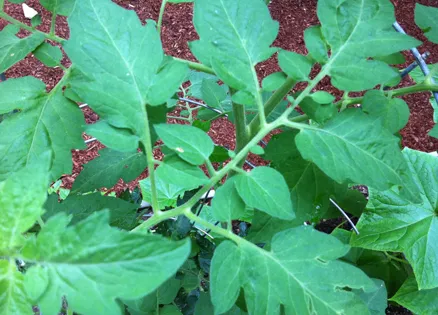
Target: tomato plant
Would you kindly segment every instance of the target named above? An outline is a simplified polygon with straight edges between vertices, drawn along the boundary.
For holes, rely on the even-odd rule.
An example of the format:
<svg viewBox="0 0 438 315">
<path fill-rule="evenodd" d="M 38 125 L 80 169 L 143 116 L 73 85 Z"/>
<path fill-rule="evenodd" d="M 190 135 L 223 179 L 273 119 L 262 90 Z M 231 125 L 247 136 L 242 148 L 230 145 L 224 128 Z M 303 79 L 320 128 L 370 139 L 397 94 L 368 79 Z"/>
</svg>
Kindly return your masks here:
<svg viewBox="0 0 438 315">
<path fill-rule="evenodd" d="M 0 17 L 10 23 L 0 32 L 0 73 L 5 71 L 31 53 L 48 67 L 61 67 L 65 75 L 50 92 L 42 81 L 30 76 L 10 79 L 0 83 L 0 314 L 33 314 L 33 305 L 43 314 L 57 314 L 63 307 L 68 314 L 357 314 L 384 314 L 389 300 L 420 314 L 436 314 L 438 307 L 438 159 L 425 153 L 401 148 L 399 132 L 408 122 L 409 110 L 401 95 L 438 90 L 435 81 L 437 66 L 424 76 L 417 72 L 414 85 L 396 88 L 402 78 L 396 65 L 403 51 L 419 46 L 421 41 L 393 30 L 394 10 L 389 0 L 318 0 L 319 25 L 307 28 L 304 34 L 307 56 L 273 47 L 279 28 L 264 0 L 195 0 L 193 22 L 200 39 L 188 44 L 198 63 L 164 54 L 160 38 L 162 18 L 166 5 L 191 1 L 164 0 L 158 22 L 140 20 L 135 13 L 106 0 L 40 0 L 41 5 L 54 15 L 49 34 L 36 29 L 42 18 L 32 17 L 32 27 L 16 20 L 4 12 L 4 0 L 0 0 Z M 84 149 L 83 132 L 98 139 L 106 146 L 76 179 L 70 192 L 60 191 L 59 177 L 72 172 L 72 149 Z M 207 133 L 212 120 L 225 116 L 236 125 L 236 149 L 217 147 Z M 339 216 L 337 206 L 358 217 L 357 234 L 339 227 L 329 235 L 314 228 L 322 220 Z M 438 43 L 438 9 L 417 4 L 416 21 L 431 42 Z M 140 182 L 140 190 L 128 191 L 117 197 L 103 194 L 98 190 L 115 185 L 120 178 L 129 183 L 147 168 L 149 176 Z M 281 71 L 259 79 L 255 66 L 277 54 Z M 270 164 L 247 171 L 242 167 L 249 152 L 263 156 Z M 71 34 L 68 40 L 55 36 L 57 15 L 67 16 Z M 342 99 L 315 88 L 326 76 L 343 94 Z M 87 104 L 100 118 L 96 124 L 86 124 L 78 104 Z M 180 116 L 172 117 L 184 124 L 167 124 L 168 113 L 181 106 Z M 355 184 L 369 186 L 369 200 L 352 188 Z M 65 53 L 73 64 L 67 69 L 60 62 Z M 265 146 L 263 141 L 272 131 L 282 129 Z M 162 150 L 165 159 L 156 161 L 153 150 Z M 21 28 L 29 33 L 23 39 L 15 36 Z M 352 97 L 351 92 L 363 92 L 361 97 Z M 211 204 L 205 202 L 215 190 Z"/>
</svg>

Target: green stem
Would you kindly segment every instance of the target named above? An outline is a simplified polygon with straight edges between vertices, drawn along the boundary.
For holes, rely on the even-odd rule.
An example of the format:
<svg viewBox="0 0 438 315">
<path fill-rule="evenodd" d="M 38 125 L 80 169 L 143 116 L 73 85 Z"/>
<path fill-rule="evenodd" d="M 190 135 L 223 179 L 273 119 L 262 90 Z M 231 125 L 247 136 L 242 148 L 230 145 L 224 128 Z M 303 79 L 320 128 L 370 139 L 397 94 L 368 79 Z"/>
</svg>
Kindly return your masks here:
<svg viewBox="0 0 438 315">
<path fill-rule="evenodd" d="M 200 63 L 194 62 L 179 58 L 175 57 L 172 58 L 175 60 L 184 63 L 188 65 L 190 69 L 202 72 L 209 74 L 215 75 L 215 72 L 210 68 Z"/>
<path fill-rule="evenodd" d="M 246 120 L 245 106 L 240 104 L 237 104 L 233 102 L 232 105 L 235 123 L 235 129 L 236 143 L 235 152 L 237 153 L 241 151 L 249 141 L 249 131 L 247 127 Z"/>
<path fill-rule="evenodd" d="M 389 260 L 391 260 L 396 261 L 401 263 L 410 265 L 411 264 L 407 261 L 403 259 L 401 259 L 392 255 L 385 251 L 384 252 L 384 253 L 388 259 Z"/>
<path fill-rule="evenodd" d="M 57 15 L 56 12 L 54 12 L 52 13 L 52 17 L 50 31 L 49 35 L 51 36 L 55 36 L 56 19 Z"/>
<path fill-rule="evenodd" d="M 15 19 L 3 12 L 0 12 L 0 17 L 9 22 L 12 24 L 16 25 L 23 29 L 33 33 L 43 34 L 46 38 L 57 42 L 62 43 L 66 40 L 62 38 L 55 35 L 48 34 L 35 29 Z"/>
<path fill-rule="evenodd" d="M 213 177 L 216 173 L 216 171 L 213 165 L 209 159 L 207 159 L 206 162 L 207 169 L 210 175 L 210 177 Z"/>
<path fill-rule="evenodd" d="M 161 34 L 161 30 L 163 18 L 164 13 L 167 2 L 167 0 L 162 0 L 157 24 L 157 28 L 158 34 Z"/>
<path fill-rule="evenodd" d="M 273 95 L 267 101 L 264 106 L 264 110 L 266 117 L 268 116 L 284 98 L 295 85 L 296 81 L 290 78 L 288 78 L 279 89 L 275 91 Z M 260 128 L 260 119 L 258 113 L 252 120 L 249 124 L 250 136 L 256 134 Z"/>
<path fill-rule="evenodd" d="M 67 310 L 66 314 L 69 315 L 73 315 L 74 314 L 73 310 L 69 307 Z"/>
<path fill-rule="evenodd" d="M 160 211 L 155 213 L 152 217 L 138 226 L 132 231 L 147 229 L 159 223 L 172 217 L 176 217 L 183 214 L 191 209 L 208 190 L 218 182 L 235 167 L 237 166 L 240 161 L 246 157 L 252 147 L 256 145 L 271 131 L 277 128 L 281 125 L 281 121 L 278 119 L 272 123 L 267 124 L 255 135 L 241 151 L 237 153 L 236 157 L 232 160 L 223 168 L 217 172 L 216 172 L 214 176 L 210 178 L 206 185 L 201 188 L 198 192 L 183 205 L 174 209 L 164 212 Z"/>
<path fill-rule="evenodd" d="M 415 93 L 419 92 L 432 91 L 438 91 L 438 84 L 432 84 L 424 82 L 410 86 L 392 90 L 384 91 L 384 95 L 390 95 L 393 97 L 401 96 Z M 336 102 L 335 104 L 338 108 L 344 104 L 346 106 L 356 104 L 362 104 L 364 97 L 353 97 L 355 98 L 350 98 Z"/>
<path fill-rule="evenodd" d="M 151 132 L 149 124 L 147 105 L 143 105 L 143 114 L 145 118 L 145 123 L 144 138 L 141 140 L 145 148 L 149 174 L 151 186 L 151 201 L 152 209 L 154 212 L 160 212 L 158 204 L 158 195 L 156 186 L 155 167 L 155 161 L 153 153 L 153 145 L 151 136 Z"/>
<path fill-rule="evenodd" d="M 168 119 L 177 119 L 179 120 L 191 122 L 192 121 L 188 118 L 175 116 L 167 116 Z"/>
<path fill-rule="evenodd" d="M 43 221 L 41 216 L 40 215 L 37 219 L 38 225 L 39 223 L 40 228 L 43 228 L 45 224 L 44 221 Z"/>
</svg>

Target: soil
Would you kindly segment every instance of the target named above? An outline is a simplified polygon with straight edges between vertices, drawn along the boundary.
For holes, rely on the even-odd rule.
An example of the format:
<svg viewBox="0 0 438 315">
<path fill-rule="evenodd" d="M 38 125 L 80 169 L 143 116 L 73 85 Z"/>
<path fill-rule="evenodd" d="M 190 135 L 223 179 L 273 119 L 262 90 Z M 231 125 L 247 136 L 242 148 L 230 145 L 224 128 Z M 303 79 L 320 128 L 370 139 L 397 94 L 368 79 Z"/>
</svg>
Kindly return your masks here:
<svg viewBox="0 0 438 315">
<path fill-rule="evenodd" d="M 280 31 L 274 46 L 301 53 L 306 54 L 303 38 L 303 31 L 309 26 L 318 24 L 316 13 L 316 0 L 272 0 L 269 6 L 274 19 L 280 22 Z M 170 55 L 195 61 L 188 47 L 188 42 L 198 38 L 192 24 L 192 5 L 187 3 L 176 5 L 168 4 L 164 16 L 162 30 L 163 47 L 166 53 Z M 433 128 L 433 110 L 429 102 L 429 93 L 422 93 L 403 97 L 410 106 L 411 114 L 408 125 L 401 132 L 403 137 L 402 144 L 407 147 L 423 151 L 429 152 L 438 150 L 438 140 L 431 138 L 426 134 Z M 408 34 L 417 38 L 425 43 L 419 48 L 421 53 L 428 51 L 431 55 L 428 59 L 428 63 L 438 63 L 438 45 L 434 45 L 428 42 L 414 22 L 414 11 L 415 3 L 438 7 L 438 0 L 392 0 L 395 7 L 397 20 L 404 28 Z M 10 69 L 6 73 L 7 78 L 20 77 L 30 75 L 37 77 L 46 83 L 49 91 L 58 82 L 63 73 L 62 69 L 45 67 L 32 56 L 28 57 Z M 98 156 L 98 150 L 105 146 L 97 142 L 88 143 L 86 150 L 73 150 L 73 174 L 66 174 L 63 178 L 63 186 L 69 188 L 82 169 L 82 165 Z M 114 0 L 120 5 L 131 10 L 135 10 L 142 21 L 149 19 L 157 20 L 161 3 L 161 0 Z M 216 144 L 234 148 L 234 126 L 223 117 L 213 123 L 209 133 Z M 42 14 L 43 24 L 37 28 L 48 33 L 50 27 L 51 14 L 42 8 L 37 0 L 29 0 L 25 2 Z M 257 72 L 260 78 L 280 70 L 275 57 L 257 66 Z M 7 2 L 5 6 L 5 11 L 15 18 L 25 23 L 30 24 L 24 17 L 21 5 Z M 61 37 L 68 38 L 69 34 L 68 26 L 64 17 L 57 17 L 56 34 Z M 331 92 L 340 97 L 339 92 L 330 85 L 330 78 L 325 78 L 316 88 Z M 111 191 L 121 192 L 127 188 L 131 189 L 137 185 L 138 179 L 129 183 L 119 182 Z M 83 111 L 87 123 L 95 123 L 99 117 L 89 109 L 84 107 Z M 265 164 L 263 160 L 256 156 L 250 154 L 249 159 L 255 165 Z M 407 63 L 403 67 L 414 61 L 411 53 L 405 52 Z M 403 81 L 401 87 L 413 84 L 409 78 Z M 402 311 L 392 310 L 390 314 L 410 314 Z M 62 62 L 64 66 L 69 67 L 69 60 L 65 57 Z M 6 26 L 5 21 L 0 20 L 0 30 Z M 26 36 L 27 32 L 21 31 L 18 36 Z M 146 177 L 148 172 L 144 172 L 139 179 Z M 160 152 L 156 152 L 156 158 L 160 158 Z M 84 134 L 84 140 L 89 138 Z"/>
</svg>

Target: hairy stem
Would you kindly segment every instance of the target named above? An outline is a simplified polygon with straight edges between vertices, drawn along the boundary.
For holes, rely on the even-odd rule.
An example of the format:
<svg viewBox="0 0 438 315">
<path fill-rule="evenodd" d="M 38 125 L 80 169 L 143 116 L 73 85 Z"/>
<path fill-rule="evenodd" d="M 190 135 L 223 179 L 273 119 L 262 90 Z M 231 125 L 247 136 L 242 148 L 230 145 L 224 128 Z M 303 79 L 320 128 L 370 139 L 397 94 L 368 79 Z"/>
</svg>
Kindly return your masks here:
<svg viewBox="0 0 438 315">
<path fill-rule="evenodd" d="M 49 35 L 51 36 L 55 36 L 56 20 L 57 15 L 56 12 L 53 12 L 52 15 L 50 31 Z"/>
<path fill-rule="evenodd" d="M 48 34 L 35 29 L 13 18 L 7 14 L 3 12 L 0 12 L 0 18 L 4 19 L 12 24 L 16 25 L 23 29 L 33 33 L 43 34 L 46 38 L 57 42 L 62 43 L 66 40 L 62 38 L 55 35 Z"/>
<path fill-rule="evenodd" d="M 264 112 L 267 117 L 284 98 L 295 85 L 296 81 L 288 77 L 287 79 L 280 88 L 273 93 L 273 94 L 264 105 Z M 260 123 L 259 114 L 257 114 L 252 120 L 249 125 L 250 134 L 253 135 L 257 133 L 260 127 Z"/>
<path fill-rule="evenodd" d="M 188 65 L 190 69 L 202 72 L 209 74 L 215 75 L 215 72 L 210 68 L 200 63 L 194 62 L 187 60 L 175 57 L 171 57 L 175 60 L 184 63 Z"/>
<path fill-rule="evenodd" d="M 162 0 L 162 1 L 159 14 L 157 25 L 158 34 L 161 34 L 161 30 L 163 18 L 165 9 L 167 2 L 167 0 Z"/>
</svg>

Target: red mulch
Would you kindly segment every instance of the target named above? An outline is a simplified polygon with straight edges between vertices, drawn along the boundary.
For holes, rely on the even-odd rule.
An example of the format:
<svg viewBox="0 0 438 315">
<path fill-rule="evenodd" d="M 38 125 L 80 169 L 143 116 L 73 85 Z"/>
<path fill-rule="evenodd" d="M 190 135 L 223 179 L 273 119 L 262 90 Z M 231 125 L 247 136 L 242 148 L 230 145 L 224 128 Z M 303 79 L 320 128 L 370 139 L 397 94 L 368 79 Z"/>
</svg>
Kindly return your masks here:
<svg viewBox="0 0 438 315">
<path fill-rule="evenodd" d="M 305 54 L 306 50 L 303 39 L 303 32 L 308 26 L 317 24 L 316 9 L 317 0 L 273 0 L 269 6 L 274 19 L 280 21 L 280 31 L 275 46 Z M 182 4 L 174 5 L 168 4 L 164 17 L 162 30 L 163 46 L 167 54 L 195 61 L 188 47 L 188 42 L 198 38 L 192 24 L 192 4 Z M 404 96 L 411 109 L 411 116 L 408 124 L 402 131 L 404 146 L 428 152 L 438 150 L 438 140 L 429 137 L 427 133 L 433 126 L 433 111 L 429 103 L 427 93 Z M 393 0 L 396 10 L 396 18 L 409 34 L 425 42 L 420 48 L 420 52 L 429 51 L 431 55 L 428 60 L 429 64 L 438 62 L 438 46 L 429 43 L 415 24 L 413 16 L 415 2 L 438 7 L 438 0 Z M 9 78 L 32 75 L 44 81 L 47 85 L 49 90 L 58 82 L 63 73 L 61 69 L 47 68 L 30 55 L 5 73 Z M 143 22 L 149 19 L 157 20 L 161 3 L 161 0 L 115 0 L 115 2 L 128 9 L 135 10 Z M 66 175 L 63 179 L 64 186 L 68 188 L 82 169 L 82 165 L 98 156 L 98 150 L 104 147 L 99 143 L 95 142 L 88 145 L 88 150 L 77 150 L 73 152 L 73 161 L 74 169 L 72 175 Z M 212 127 L 209 133 L 216 144 L 234 148 L 234 126 L 224 118 L 213 122 Z M 43 24 L 37 28 L 48 33 L 50 26 L 50 13 L 43 9 L 36 0 L 29 0 L 25 2 L 42 14 Z M 276 56 L 258 66 L 258 74 L 262 78 L 275 71 L 279 71 Z M 13 4 L 8 2 L 5 6 L 6 12 L 15 18 L 29 24 L 29 21 L 24 19 L 20 5 Z M 69 32 L 65 17 L 58 17 L 57 23 L 56 34 L 61 37 L 68 38 Z M 339 92 L 330 85 L 330 78 L 325 78 L 318 87 L 331 92 L 339 96 Z M 118 192 L 137 186 L 137 181 L 127 184 L 121 181 L 112 189 Z M 84 108 L 84 113 L 87 123 L 94 123 L 99 118 L 91 110 Z M 263 160 L 256 156 L 250 155 L 249 160 L 256 164 L 263 164 Z M 413 61 L 412 56 L 406 52 L 407 64 Z M 6 25 L 5 21 L 0 21 L 0 31 Z M 68 58 L 64 58 L 63 65 L 69 66 Z M 413 84 L 407 78 L 402 85 Z M 144 172 L 140 178 L 146 177 L 148 172 Z M 25 36 L 27 32 L 21 32 L 19 36 Z M 160 158 L 160 153 L 156 152 L 156 158 Z"/>
</svg>

